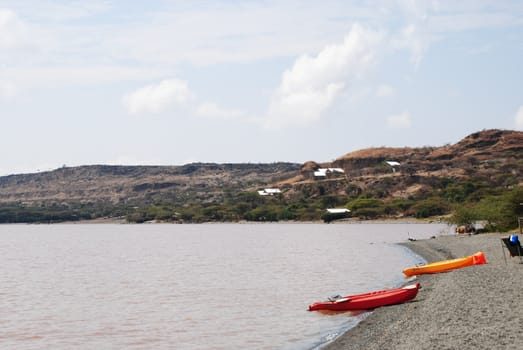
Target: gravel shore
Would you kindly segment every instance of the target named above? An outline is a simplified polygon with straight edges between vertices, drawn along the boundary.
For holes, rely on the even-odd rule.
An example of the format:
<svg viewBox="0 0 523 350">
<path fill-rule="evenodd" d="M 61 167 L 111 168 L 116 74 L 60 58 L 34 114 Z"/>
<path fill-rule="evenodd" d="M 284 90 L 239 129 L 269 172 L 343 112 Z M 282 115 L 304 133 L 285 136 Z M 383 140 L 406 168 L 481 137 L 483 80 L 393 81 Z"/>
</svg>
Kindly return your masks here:
<svg viewBox="0 0 523 350">
<path fill-rule="evenodd" d="M 433 239 L 410 242 L 404 244 L 430 262 L 461 257 L 483 251 L 489 264 L 473 266 L 438 274 L 421 276 L 417 279 L 423 287 L 413 301 L 403 304 L 380 308 L 375 311 L 354 328 L 342 335 L 322 349 L 332 350 L 351 349 L 399 349 L 411 350 L 428 349 L 523 349 L 522 331 L 523 319 L 523 264 L 519 264 L 519 257 L 510 258 L 506 249 L 501 246 L 501 239 L 509 234 L 482 234 L 471 236 L 443 236 Z"/>
</svg>

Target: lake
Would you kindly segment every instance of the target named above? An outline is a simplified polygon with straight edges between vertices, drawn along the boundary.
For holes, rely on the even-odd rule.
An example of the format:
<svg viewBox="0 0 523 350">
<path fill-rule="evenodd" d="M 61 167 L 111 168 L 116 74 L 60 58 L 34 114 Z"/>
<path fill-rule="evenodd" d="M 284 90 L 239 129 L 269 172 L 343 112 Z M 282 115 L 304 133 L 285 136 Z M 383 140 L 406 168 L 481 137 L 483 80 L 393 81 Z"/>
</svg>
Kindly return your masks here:
<svg viewBox="0 0 523 350">
<path fill-rule="evenodd" d="M 356 324 L 365 314 L 355 316 L 345 313 L 330 315 L 306 311 L 309 304 L 335 294 L 345 295 L 400 286 L 405 282 L 401 269 L 421 262 L 421 258 L 395 242 L 405 242 L 409 236 L 418 239 L 450 233 L 450 228 L 443 224 L 294 224 L 213 224 L 191 225 L 160 224 L 142 225 L 98 224 L 42 225 L 0 225 L 0 349 L 23 349 L 272 349 L 298 350 L 317 348 Z"/>
</svg>

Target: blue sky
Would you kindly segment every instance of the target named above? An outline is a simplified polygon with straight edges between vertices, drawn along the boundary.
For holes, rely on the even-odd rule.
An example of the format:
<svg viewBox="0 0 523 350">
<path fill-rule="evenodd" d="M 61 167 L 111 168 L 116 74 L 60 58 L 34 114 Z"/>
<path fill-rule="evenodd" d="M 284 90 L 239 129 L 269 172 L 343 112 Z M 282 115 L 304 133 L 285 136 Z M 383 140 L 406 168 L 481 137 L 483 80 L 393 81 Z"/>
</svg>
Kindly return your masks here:
<svg viewBox="0 0 523 350">
<path fill-rule="evenodd" d="M 0 0 L 0 121 L 2 125 L 0 175 L 49 170 L 65 165 L 112 164 L 180 165 L 192 162 L 236 163 L 330 161 L 349 152 L 368 147 L 439 146 L 455 142 L 476 131 L 493 128 L 523 130 L 523 2 L 478 0 L 462 1 L 336 1 L 209 0 L 183 1 L 170 0 L 130 1 L 93 0 L 89 1 Z"/>
</svg>

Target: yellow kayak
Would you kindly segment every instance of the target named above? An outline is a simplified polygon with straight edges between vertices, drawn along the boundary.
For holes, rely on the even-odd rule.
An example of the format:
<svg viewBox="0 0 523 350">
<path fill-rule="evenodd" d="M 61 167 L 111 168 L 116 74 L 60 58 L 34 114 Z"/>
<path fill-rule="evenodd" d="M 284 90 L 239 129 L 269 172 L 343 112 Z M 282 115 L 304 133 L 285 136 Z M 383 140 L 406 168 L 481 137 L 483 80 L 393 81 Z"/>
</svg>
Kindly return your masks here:
<svg viewBox="0 0 523 350">
<path fill-rule="evenodd" d="M 465 267 L 473 265 L 486 264 L 487 262 L 486 258 L 483 252 L 479 252 L 473 255 L 461 258 L 454 259 L 441 261 L 419 266 L 406 268 L 403 272 L 406 276 L 409 276 L 425 274 L 432 274 L 451 270 Z"/>
</svg>

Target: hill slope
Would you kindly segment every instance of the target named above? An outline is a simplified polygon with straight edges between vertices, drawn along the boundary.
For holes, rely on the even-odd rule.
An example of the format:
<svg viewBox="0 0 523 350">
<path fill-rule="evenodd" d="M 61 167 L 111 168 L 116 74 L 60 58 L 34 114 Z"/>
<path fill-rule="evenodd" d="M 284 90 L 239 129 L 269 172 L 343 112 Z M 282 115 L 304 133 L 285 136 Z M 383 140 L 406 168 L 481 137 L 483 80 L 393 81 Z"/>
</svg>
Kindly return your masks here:
<svg viewBox="0 0 523 350">
<path fill-rule="evenodd" d="M 356 215 L 369 218 L 387 216 L 423 216 L 445 214 L 452 210 L 452 204 L 477 201 L 485 196 L 523 185 L 523 132 L 503 130 L 485 130 L 469 135 L 456 144 L 439 147 L 403 148 L 370 148 L 348 153 L 329 163 L 308 162 L 304 164 L 284 163 L 260 164 L 213 164 L 197 163 L 180 166 L 116 166 L 98 165 L 64 168 L 42 173 L 13 175 L 0 177 L 0 222 L 54 221 L 126 215 L 129 220 L 138 222 L 155 219 L 198 222 L 202 221 L 273 220 L 318 220 L 325 208 L 339 206 L 350 207 Z M 280 187 L 282 194 L 262 197 L 255 191 L 267 187 Z M 320 168 L 341 168 L 344 172 L 329 173 L 326 177 L 317 178 L 313 173 Z M 439 209 L 420 214 L 420 206 L 429 199 L 440 203 L 428 205 Z M 401 165 L 391 167 L 385 161 L 394 161 Z"/>
<path fill-rule="evenodd" d="M 251 186 L 261 186 L 294 175 L 299 168 L 299 164 L 285 163 L 259 164 L 214 164 L 194 163 L 182 166 L 118 166 L 98 165 L 64 168 L 42 173 L 15 175 L 0 177 L 0 203 L 13 203 L 38 204 L 54 202 L 109 202 L 113 204 L 134 202 L 140 204 L 145 204 L 165 199 L 183 202 L 190 195 L 192 200 L 212 201 L 219 198 L 221 193 L 228 190 L 243 190 Z"/>
<path fill-rule="evenodd" d="M 372 148 L 360 150 L 343 155 L 331 163 L 318 164 L 311 162 L 305 164 L 302 168 L 302 177 L 294 183 L 305 185 L 311 182 L 316 182 L 311 174 L 313 170 L 319 167 L 338 167 L 344 169 L 347 181 L 362 190 L 371 189 L 385 190 L 386 197 L 405 196 L 434 187 L 436 179 L 446 179 L 453 181 L 476 178 L 486 179 L 493 187 L 523 185 L 523 132 L 500 130 L 486 130 L 472 134 L 455 144 L 440 147 L 402 148 Z M 399 166 L 392 167 L 388 165 L 387 161 L 400 162 Z M 330 181 L 339 182 L 338 178 Z"/>
</svg>

